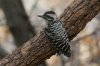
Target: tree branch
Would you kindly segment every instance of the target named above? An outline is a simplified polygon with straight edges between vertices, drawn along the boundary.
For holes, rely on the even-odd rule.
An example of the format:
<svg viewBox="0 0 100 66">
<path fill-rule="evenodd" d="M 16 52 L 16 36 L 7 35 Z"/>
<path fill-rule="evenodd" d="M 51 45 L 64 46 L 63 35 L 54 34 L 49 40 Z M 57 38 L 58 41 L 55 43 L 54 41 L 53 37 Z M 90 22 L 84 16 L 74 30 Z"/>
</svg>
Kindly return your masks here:
<svg viewBox="0 0 100 66">
<path fill-rule="evenodd" d="M 6 56 L 5 58 L 0 61 L 0 66 L 27 66 L 25 65 L 29 66 L 31 65 L 36 66 L 43 61 L 44 61 L 49 58 L 54 54 L 56 53 L 56 50 L 54 49 L 49 41 L 46 36 L 44 32 L 45 31 L 41 31 L 39 35 L 33 38 L 27 42 L 25 44 L 10 55 Z M 92 18 L 100 12 L 100 1 L 98 0 L 76 0 L 67 8 L 66 8 L 62 15 L 60 17 L 61 21 L 63 21 L 67 32 L 68 32 L 69 38 L 72 39 L 79 33 Z"/>
</svg>

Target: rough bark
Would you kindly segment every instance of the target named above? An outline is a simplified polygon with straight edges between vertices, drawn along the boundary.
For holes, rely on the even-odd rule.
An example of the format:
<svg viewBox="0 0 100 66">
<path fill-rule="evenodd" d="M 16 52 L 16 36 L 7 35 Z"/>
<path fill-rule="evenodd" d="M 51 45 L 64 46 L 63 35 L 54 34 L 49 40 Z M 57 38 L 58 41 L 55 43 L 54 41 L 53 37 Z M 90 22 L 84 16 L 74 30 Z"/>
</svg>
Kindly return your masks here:
<svg viewBox="0 0 100 66">
<path fill-rule="evenodd" d="M 31 25 L 27 15 L 22 4 L 21 0 L 1 0 L 0 2 L 0 6 L 3 10 L 5 14 L 7 21 L 7 23 L 13 35 L 17 46 L 22 46 L 20 45 L 27 41 L 34 36 L 35 32 L 34 34 L 34 30 L 32 26 L 33 25 Z"/>
<path fill-rule="evenodd" d="M 27 66 L 25 65 L 29 66 L 27 65 L 31 66 L 30 65 L 36 66 L 43 61 L 49 58 L 54 54 L 56 53 L 56 51 L 52 46 L 50 42 L 46 36 L 44 32 L 45 31 L 41 31 L 39 35 L 33 38 L 27 42 L 21 47 L 16 50 L 12 54 L 7 56 L 3 59 L 0 62 L 0 66 Z M 67 32 L 68 32 L 69 38 L 72 39 L 83 29 L 88 22 L 100 12 L 100 0 L 75 0 L 69 7 L 65 9 L 65 10 L 60 17 L 61 21 L 63 21 Z"/>
</svg>

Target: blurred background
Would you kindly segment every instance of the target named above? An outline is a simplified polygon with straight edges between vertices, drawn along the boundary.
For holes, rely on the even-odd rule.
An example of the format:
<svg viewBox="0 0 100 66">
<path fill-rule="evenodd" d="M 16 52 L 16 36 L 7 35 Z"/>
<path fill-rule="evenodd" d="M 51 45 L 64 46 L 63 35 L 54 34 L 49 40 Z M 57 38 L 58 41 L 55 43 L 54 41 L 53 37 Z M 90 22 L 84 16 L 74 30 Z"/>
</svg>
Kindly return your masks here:
<svg viewBox="0 0 100 66">
<path fill-rule="evenodd" d="M 67 6 L 70 5 L 73 0 L 0 0 L 0 59 L 1 59 L 7 55 L 12 53 L 12 51 L 13 51 L 19 47 L 24 43 L 30 39 L 31 38 L 37 35 L 46 25 L 44 20 L 36 16 L 39 15 L 40 15 L 49 10 L 51 10 L 55 11 L 58 16 L 62 13 Z M 70 58 L 68 58 L 62 55 L 60 56 L 54 55 L 49 59 L 46 60 L 46 61 L 39 65 L 40 66 L 100 66 L 100 14 L 99 14 L 94 18 L 93 18 L 91 22 L 89 22 L 83 30 L 72 40 L 70 44 L 73 51 L 72 57 Z"/>
</svg>

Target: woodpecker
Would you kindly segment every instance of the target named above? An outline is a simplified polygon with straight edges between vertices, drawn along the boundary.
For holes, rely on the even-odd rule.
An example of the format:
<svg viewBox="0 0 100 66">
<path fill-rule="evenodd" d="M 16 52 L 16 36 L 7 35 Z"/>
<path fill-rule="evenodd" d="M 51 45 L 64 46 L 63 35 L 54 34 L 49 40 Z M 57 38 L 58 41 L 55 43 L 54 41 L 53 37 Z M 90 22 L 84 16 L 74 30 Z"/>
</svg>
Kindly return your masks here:
<svg viewBox="0 0 100 66">
<path fill-rule="evenodd" d="M 68 57 L 72 56 L 71 55 L 71 52 L 69 42 L 68 34 L 67 34 L 62 22 L 58 19 L 56 13 L 53 11 L 48 11 L 46 12 L 42 15 L 37 15 L 42 18 L 46 21 L 46 23 L 47 27 L 46 25 L 44 32 L 45 30 L 45 33 L 50 41 L 51 41 L 54 47 L 54 49 L 55 47 L 58 53 L 59 54 L 63 54 Z"/>
</svg>

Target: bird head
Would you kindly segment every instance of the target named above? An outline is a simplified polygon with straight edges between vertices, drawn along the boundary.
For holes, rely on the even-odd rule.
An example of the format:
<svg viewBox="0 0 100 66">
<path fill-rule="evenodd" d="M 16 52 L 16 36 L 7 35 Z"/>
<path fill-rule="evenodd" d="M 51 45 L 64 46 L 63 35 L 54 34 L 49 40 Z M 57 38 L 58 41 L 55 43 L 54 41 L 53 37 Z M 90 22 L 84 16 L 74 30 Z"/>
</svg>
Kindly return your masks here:
<svg viewBox="0 0 100 66">
<path fill-rule="evenodd" d="M 42 15 L 38 15 L 38 17 L 40 17 L 46 20 L 47 21 L 51 22 L 52 21 L 56 20 L 57 17 L 55 12 L 53 11 L 48 11 L 46 12 Z"/>
</svg>

